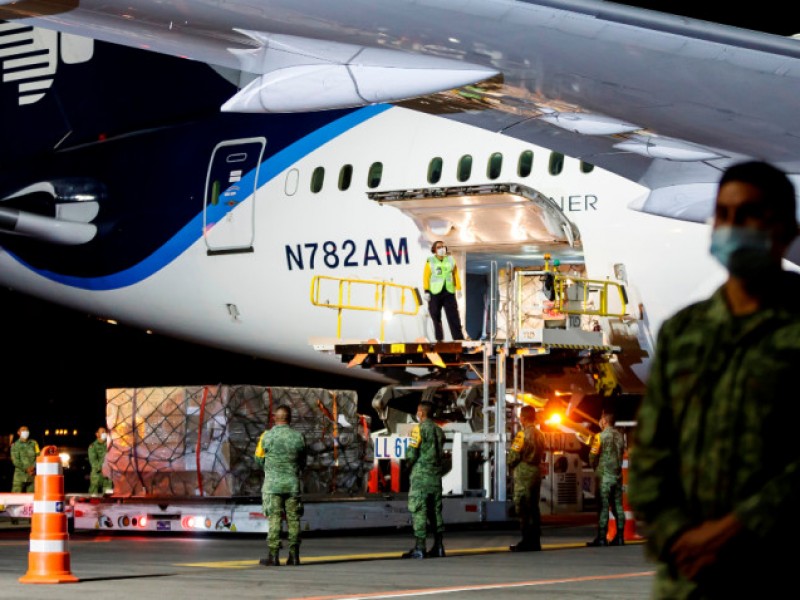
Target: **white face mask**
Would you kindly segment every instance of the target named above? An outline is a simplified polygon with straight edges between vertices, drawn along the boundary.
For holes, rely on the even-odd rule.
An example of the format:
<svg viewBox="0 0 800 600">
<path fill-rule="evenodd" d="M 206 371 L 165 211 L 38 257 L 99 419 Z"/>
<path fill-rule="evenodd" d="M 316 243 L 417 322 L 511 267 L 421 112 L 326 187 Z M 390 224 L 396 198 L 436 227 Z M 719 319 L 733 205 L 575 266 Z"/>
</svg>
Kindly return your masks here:
<svg viewBox="0 0 800 600">
<path fill-rule="evenodd" d="M 107 434 L 105 433 L 101 433 L 100 438 L 102 441 L 106 441 L 107 439 Z"/>
<path fill-rule="evenodd" d="M 437 256 L 442 257 L 446 256 L 447 249 L 445 248 L 447 247 L 439 247 L 436 252 Z"/>
<path fill-rule="evenodd" d="M 21 432 L 20 433 L 20 438 L 23 440 L 27 440 L 29 436 L 29 431 L 23 431 Z"/>
</svg>

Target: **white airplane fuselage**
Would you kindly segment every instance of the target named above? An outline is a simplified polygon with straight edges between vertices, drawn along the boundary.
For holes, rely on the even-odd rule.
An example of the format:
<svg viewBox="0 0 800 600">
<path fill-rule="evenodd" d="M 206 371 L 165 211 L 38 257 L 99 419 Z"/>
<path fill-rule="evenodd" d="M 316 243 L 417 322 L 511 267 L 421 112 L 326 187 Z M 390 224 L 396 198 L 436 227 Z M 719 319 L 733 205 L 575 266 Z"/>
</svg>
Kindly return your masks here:
<svg viewBox="0 0 800 600">
<path fill-rule="evenodd" d="M 403 108 L 393 107 L 384 110 L 366 109 L 375 113 L 318 145 L 307 137 L 296 144 L 310 144 L 310 150 L 258 184 L 256 190 L 213 224 L 208 216 L 202 228 L 189 233 L 197 237 L 185 250 L 143 279 L 103 289 L 96 283 L 60 280 L 30 269 L 7 251 L 0 252 L 0 281 L 13 289 L 147 330 L 237 352 L 326 371 L 341 372 L 346 368 L 337 357 L 314 350 L 312 340 L 337 336 L 337 311 L 311 305 L 310 290 L 313 276 L 384 281 L 421 288 L 423 265 L 430 253 L 431 233 L 422 231 L 409 216 L 390 206 L 383 206 L 368 197 L 367 192 L 472 185 L 495 182 L 523 184 L 553 199 L 580 231 L 588 278 L 615 279 L 614 265 L 624 265 L 633 313 L 654 335 L 663 319 L 686 303 L 708 294 L 725 276 L 708 255 L 708 226 L 643 214 L 627 207 L 647 190 L 599 168 L 583 173 L 578 160 L 566 158 L 560 174 L 550 174 L 550 151 L 505 136 Z M 384 322 L 384 341 L 409 341 L 433 335 L 425 307 L 415 316 L 397 316 Z M 382 313 L 345 310 L 340 338 L 365 340 L 380 338 Z M 472 155 L 472 174 L 464 182 L 457 179 L 457 165 L 463 155 Z M 520 153 L 533 150 L 532 172 L 523 178 L 517 173 Z M 503 157 L 499 175 L 490 181 L 487 176 L 488 158 L 497 152 Z M 427 179 L 432 158 L 442 158 L 442 178 L 433 186 Z M 339 175 L 343 166 L 352 165 L 350 188 L 340 190 Z M 369 187 L 370 168 L 376 163 L 383 165 L 378 186 Z M 370 378 L 378 377 L 368 370 L 350 369 L 349 375 Z M 204 183 L 206 172 L 176 174 Z M 193 198 L 199 215 L 204 211 L 204 199 Z M 318 190 L 312 192 L 314 170 Z M 637 314 L 639 302 L 645 315 Z"/>
</svg>

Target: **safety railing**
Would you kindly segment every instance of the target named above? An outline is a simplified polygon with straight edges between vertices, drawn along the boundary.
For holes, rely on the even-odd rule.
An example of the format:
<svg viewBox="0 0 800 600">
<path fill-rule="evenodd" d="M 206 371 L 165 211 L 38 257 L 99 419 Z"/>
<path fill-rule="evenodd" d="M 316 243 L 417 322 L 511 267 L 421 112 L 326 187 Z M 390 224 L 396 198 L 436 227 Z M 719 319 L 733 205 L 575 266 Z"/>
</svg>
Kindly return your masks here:
<svg viewBox="0 0 800 600">
<path fill-rule="evenodd" d="M 548 327 L 544 322 L 554 322 L 556 328 L 580 327 L 580 316 L 599 317 L 624 317 L 627 313 L 627 294 L 623 284 L 610 280 L 591 280 L 557 272 L 547 267 L 543 270 L 532 271 L 520 270 L 515 272 L 514 333 L 515 339 L 522 340 L 530 339 L 534 330 Z"/>
<path fill-rule="evenodd" d="M 343 311 L 348 310 L 376 312 L 381 313 L 380 330 L 380 340 L 384 339 L 385 323 L 389 318 L 400 315 L 416 316 L 422 303 L 419 293 L 415 287 L 384 281 L 334 277 L 318 275 L 311 279 L 311 303 L 315 306 L 337 310 L 337 338 L 341 338 Z M 329 286 L 335 286 L 332 290 Z"/>
<path fill-rule="evenodd" d="M 606 317 L 624 317 L 627 313 L 627 294 L 623 285 L 617 282 L 605 280 L 595 280 L 576 278 L 557 274 L 554 279 L 555 293 L 555 309 L 564 314 L 571 315 L 586 315 Z M 610 308 L 612 292 L 616 292 L 614 306 L 617 310 Z"/>
</svg>

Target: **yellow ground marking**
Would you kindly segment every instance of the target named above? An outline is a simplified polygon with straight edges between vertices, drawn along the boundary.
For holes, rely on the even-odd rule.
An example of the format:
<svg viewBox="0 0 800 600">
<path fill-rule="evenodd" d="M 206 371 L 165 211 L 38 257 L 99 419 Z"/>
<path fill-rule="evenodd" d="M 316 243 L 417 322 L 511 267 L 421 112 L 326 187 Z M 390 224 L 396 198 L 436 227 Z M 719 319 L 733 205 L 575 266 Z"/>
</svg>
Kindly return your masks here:
<svg viewBox="0 0 800 600">
<path fill-rule="evenodd" d="M 300 558 L 303 564 L 342 562 L 349 562 L 390 559 L 399 559 L 403 552 L 398 550 L 390 552 L 379 552 L 355 554 L 341 554 L 322 556 L 310 556 L 304 555 Z M 206 568 L 237 569 L 259 566 L 258 559 L 248 560 L 220 561 L 206 562 L 176 563 L 175 566 Z M 510 552 L 509 546 L 467 548 L 446 548 L 447 557 Z M 543 550 L 554 550 L 559 549 L 582 548 L 586 547 L 585 542 L 574 542 L 572 543 L 548 544 L 543 545 Z M 642 543 L 637 541 L 627 543 Z M 281 564 L 286 564 L 284 558 Z"/>
</svg>

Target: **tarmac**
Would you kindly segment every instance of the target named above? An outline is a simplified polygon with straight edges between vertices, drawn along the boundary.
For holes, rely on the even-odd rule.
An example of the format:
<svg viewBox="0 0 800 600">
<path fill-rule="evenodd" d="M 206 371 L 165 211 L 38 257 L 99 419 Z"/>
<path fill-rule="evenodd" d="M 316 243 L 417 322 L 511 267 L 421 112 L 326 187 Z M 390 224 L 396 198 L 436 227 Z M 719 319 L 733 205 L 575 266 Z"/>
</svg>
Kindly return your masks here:
<svg viewBox="0 0 800 600">
<path fill-rule="evenodd" d="M 542 552 L 511 553 L 508 547 L 519 539 L 513 523 L 472 526 L 445 532 L 446 558 L 417 560 L 400 558 L 414 543 L 410 529 L 305 534 L 301 548 L 301 566 L 261 567 L 257 561 L 267 553 L 263 534 L 178 534 L 71 533 L 69 541 L 70 570 L 79 581 L 72 583 L 22 583 L 18 580 L 28 572 L 30 526 L 22 519 L 15 525 L 0 521 L 0 599 L 52 600 L 100 597 L 118 600 L 150 598 L 216 600 L 235 597 L 295 600 L 327 600 L 401 598 L 518 599 L 520 595 L 540 599 L 648 599 L 655 567 L 646 559 L 642 540 L 632 540 L 622 547 L 585 547 L 596 531 L 590 514 L 543 517 Z M 280 555 L 285 562 L 285 548 Z"/>
</svg>

